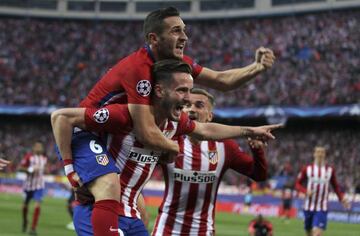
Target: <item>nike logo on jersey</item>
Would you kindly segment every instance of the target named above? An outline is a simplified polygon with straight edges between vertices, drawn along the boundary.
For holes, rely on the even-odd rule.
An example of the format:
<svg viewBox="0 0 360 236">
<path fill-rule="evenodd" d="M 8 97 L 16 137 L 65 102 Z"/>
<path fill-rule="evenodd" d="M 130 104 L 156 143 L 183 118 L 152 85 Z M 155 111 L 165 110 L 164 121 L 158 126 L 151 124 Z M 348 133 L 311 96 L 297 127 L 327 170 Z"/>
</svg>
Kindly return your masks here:
<svg viewBox="0 0 360 236">
<path fill-rule="evenodd" d="M 112 228 L 112 225 L 109 229 L 109 231 L 114 232 L 118 232 L 119 234 L 119 236 L 124 236 L 124 235 L 123 231 L 119 228 Z"/>
</svg>

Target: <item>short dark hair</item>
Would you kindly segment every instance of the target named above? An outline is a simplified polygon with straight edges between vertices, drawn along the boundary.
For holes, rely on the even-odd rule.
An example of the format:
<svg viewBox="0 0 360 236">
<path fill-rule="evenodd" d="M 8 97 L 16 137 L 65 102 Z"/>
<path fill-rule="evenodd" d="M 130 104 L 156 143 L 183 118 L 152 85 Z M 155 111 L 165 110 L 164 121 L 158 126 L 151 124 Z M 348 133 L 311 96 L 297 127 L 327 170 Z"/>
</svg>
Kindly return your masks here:
<svg viewBox="0 0 360 236">
<path fill-rule="evenodd" d="M 212 107 L 216 106 L 215 105 L 215 99 L 213 95 L 205 90 L 206 89 L 197 88 L 193 88 L 190 93 L 193 94 L 198 94 L 203 95 L 207 97 Z"/>
<path fill-rule="evenodd" d="M 152 67 L 152 73 L 154 80 L 154 84 L 163 82 L 167 83 L 171 82 L 172 77 L 172 73 L 177 72 L 181 72 L 190 74 L 192 73 L 192 69 L 190 65 L 185 62 L 181 60 L 173 59 L 164 59 L 166 60 L 161 60 L 154 63 Z"/>
<path fill-rule="evenodd" d="M 168 8 L 163 8 L 150 12 L 144 20 L 143 29 L 145 40 L 147 43 L 148 41 L 148 34 L 151 33 L 155 33 L 159 35 L 163 32 L 163 20 L 168 17 L 175 16 L 180 16 L 180 14 L 178 10 L 174 7 L 166 7 Z"/>
</svg>

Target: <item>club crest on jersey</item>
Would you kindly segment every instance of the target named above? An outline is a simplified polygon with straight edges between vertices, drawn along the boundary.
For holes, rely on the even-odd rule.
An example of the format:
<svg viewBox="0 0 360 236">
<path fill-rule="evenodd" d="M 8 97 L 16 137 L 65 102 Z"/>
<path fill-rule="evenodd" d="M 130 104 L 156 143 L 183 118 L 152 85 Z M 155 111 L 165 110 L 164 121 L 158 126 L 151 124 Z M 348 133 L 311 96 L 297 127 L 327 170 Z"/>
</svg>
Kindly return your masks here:
<svg viewBox="0 0 360 236">
<path fill-rule="evenodd" d="M 218 154 L 216 150 L 214 151 L 210 151 L 208 152 L 209 162 L 212 164 L 216 164 L 218 161 Z"/>
<path fill-rule="evenodd" d="M 108 120 L 109 116 L 109 110 L 106 108 L 102 108 L 98 110 L 94 113 L 93 117 L 94 119 L 97 123 L 104 123 Z"/>
<path fill-rule="evenodd" d="M 109 162 L 109 160 L 106 154 L 100 154 L 102 155 L 97 155 L 96 158 L 97 163 L 101 165 L 106 166 Z"/>
<path fill-rule="evenodd" d="M 136 86 L 136 90 L 140 95 L 145 97 L 150 95 L 151 90 L 152 88 L 151 83 L 147 80 L 140 80 L 137 84 Z"/>
</svg>

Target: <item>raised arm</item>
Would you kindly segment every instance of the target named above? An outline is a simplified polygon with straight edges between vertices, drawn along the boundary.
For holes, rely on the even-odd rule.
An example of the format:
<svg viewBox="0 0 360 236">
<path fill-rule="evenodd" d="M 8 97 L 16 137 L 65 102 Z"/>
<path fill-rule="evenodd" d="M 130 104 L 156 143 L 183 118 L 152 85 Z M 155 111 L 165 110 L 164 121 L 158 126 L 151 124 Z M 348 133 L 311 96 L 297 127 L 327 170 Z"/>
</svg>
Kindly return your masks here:
<svg viewBox="0 0 360 236">
<path fill-rule="evenodd" d="M 234 138 L 245 137 L 254 137 L 258 139 L 268 140 L 269 139 L 276 139 L 270 132 L 274 130 L 284 126 L 281 124 L 260 126 L 258 127 L 234 126 L 224 125 L 216 123 L 204 123 L 196 122 L 195 130 L 189 135 L 199 140 L 218 140 Z"/>
<path fill-rule="evenodd" d="M 203 68 L 197 79 L 193 82 L 215 89 L 223 91 L 227 91 L 235 89 L 241 87 L 254 78 L 259 74 L 269 68 L 271 68 L 274 63 L 275 57 L 272 51 L 267 48 L 261 47 L 256 50 L 255 61 L 251 64 L 242 68 L 237 68 L 224 71 L 215 71 L 208 68 Z"/>
</svg>

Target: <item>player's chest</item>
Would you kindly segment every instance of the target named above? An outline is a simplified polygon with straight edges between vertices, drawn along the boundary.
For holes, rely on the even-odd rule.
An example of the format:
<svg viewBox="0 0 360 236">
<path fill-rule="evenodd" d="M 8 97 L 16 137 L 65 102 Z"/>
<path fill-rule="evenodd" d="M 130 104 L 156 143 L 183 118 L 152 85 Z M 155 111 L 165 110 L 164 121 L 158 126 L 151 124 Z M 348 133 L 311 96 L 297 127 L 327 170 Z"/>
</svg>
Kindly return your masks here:
<svg viewBox="0 0 360 236">
<path fill-rule="evenodd" d="M 209 144 L 209 142 L 204 141 L 196 144 L 192 143 L 186 138 L 185 141 L 180 145 L 181 153 L 178 157 L 175 162 L 175 167 L 180 168 L 184 170 L 189 170 L 212 171 L 216 171 L 223 166 L 223 159 L 220 158 L 222 151 L 216 144 Z"/>
</svg>

